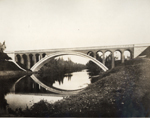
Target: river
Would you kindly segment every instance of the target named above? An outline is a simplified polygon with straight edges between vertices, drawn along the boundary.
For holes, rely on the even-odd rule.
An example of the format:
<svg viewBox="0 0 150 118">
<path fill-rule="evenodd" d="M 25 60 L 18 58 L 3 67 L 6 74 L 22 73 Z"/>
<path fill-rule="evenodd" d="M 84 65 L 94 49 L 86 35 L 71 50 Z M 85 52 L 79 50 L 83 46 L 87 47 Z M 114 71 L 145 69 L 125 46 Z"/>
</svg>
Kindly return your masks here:
<svg viewBox="0 0 150 118">
<path fill-rule="evenodd" d="M 10 108 L 15 111 L 17 108 L 21 108 L 23 110 L 27 108 L 27 107 L 30 108 L 33 104 L 38 102 L 41 100 L 45 100 L 51 103 L 53 103 L 56 101 L 63 99 L 63 98 L 65 95 L 58 94 L 48 91 L 44 88 L 43 88 L 34 81 L 31 77 L 27 76 L 16 79 L 16 78 L 8 81 L 7 79 L 1 82 L 0 90 L 1 89 L 0 93 L 1 97 L 1 101 L 6 101 L 6 103 L 4 104 L 0 104 L 1 105 L 0 108 L 6 109 Z M 65 74 L 65 75 L 61 81 L 56 81 L 60 79 L 57 78 L 57 79 L 52 85 L 54 89 L 55 88 L 61 90 L 74 90 L 81 89 L 86 87 L 91 83 L 87 70 L 81 70 L 83 71 L 70 73 Z M 7 84 L 7 85 L 4 84 L 8 83 Z M 6 111 L 8 112 L 7 109 Z M 4 87 L 5 86 L 7 87 Z"/>
</svg>

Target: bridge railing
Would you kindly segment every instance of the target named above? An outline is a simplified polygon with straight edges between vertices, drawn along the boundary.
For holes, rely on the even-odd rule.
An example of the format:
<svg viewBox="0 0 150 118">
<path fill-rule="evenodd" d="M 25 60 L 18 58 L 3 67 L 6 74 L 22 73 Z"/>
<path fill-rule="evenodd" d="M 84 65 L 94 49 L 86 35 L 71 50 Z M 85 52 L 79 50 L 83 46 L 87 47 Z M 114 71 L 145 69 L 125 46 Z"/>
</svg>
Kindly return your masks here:
<svg viewBox="0 0 150 118">
<path fill-rule="evenodd" d="M 39 52 L 47 52 L 60 51 L 60 50 L 63 51 L 78 50 L 82 50 L 97 49 L 105 49 L 120 48 L 127 48 L 132 47 L 130 48 L 134 47 L 134 44 L 129 44 L 131 45 L 119 45 L 105 46 L 99 46 L 85 47 L 81 47 L 67 48 L 63 48 L 49 49 L 44 49 L 30 50 L 20 50 L 12 52 L 14 53 L 24 53 Z"/>
</svg>

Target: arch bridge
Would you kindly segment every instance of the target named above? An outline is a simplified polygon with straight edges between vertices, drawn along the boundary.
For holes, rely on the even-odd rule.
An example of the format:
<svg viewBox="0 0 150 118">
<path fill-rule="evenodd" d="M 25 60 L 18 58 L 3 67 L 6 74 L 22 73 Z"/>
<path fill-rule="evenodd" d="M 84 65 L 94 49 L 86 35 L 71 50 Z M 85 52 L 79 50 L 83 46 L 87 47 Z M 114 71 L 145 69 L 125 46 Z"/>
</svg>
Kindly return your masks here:
<svg viewBox="0 0 150 118">
<path fill-rule="evenodd" d="M 127 60 L 134 58 L 134 45 L 117 45 L 115 46 L 109 46 L 91 47 L 87 47 L 71 48 L 67 48 L 51 49 L 45 50 L 47 49 L 39 50 L 27 50 L 15 51 L 14 54 L 15 60 L 18 64 L 22 65 L 26 68 L 29 69 L 36 64 L 36 63 L 47 55 L 49 55 L 53 53 L 64 52 L 72 51 L 73 52 L 79 52 L 84 54 L 89 55 L 100 61 L 105 65 L 108 60 L 111 64 L 111 67 L 109 68 L 114 68 L 115 66 L 115 62 L 117 61 L 121 61 L 119 62 L 124 63 L 126 59 Z M 128 55 L 125 55 L 126 54 Z"/>
</svg>

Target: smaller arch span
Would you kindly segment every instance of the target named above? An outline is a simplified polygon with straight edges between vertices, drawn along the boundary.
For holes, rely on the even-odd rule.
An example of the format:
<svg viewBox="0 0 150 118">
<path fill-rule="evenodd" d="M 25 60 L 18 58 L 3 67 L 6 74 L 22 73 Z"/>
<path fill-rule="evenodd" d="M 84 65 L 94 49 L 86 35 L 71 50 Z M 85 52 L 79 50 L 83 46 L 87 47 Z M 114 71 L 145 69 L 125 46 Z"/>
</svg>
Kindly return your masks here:
<svg viewBox="0 0 150 118">
<path fill-rule="evenodd" d="M 90 51 L 86 54 L 92 57 L 94 57 L 94 52 L 92 51 Z"/>
<path fill-rule="evenodd" d="M 74 51 L 70 52 L 59 52 L 47 55 L 47 56 L 43 58 L 32 67 L 31 69 L 33 72 L 38 70 L 39 69 L 53 57 L 55 57 L 65 55 L 74 55 L 83 57 L 87 58 L 92 61 L 96 64 L 101 68 L 104 70 L 102 71 L 107 71 L 108 69 L 107 67 L 100 62 L 94 58 L 90 56 L 83 53 L 77 52 L 73 52 Z M 34 81 L 47 90 L 50 91 L 61 94 L 75 94 L 81 91 L 82 90 L 75 90 L 71 91 L 73 90 L 66 91 L 62 90 L 58 90 L 50 87 L 44 84 L 39 80 L 37 78 L 35 75 L 31 75 L 31 77 Z"/>
<path fill-rule="evenodd" d="M 118 50 L 115 50 L 114 52 L 115 62 L 117 60 L 121 60 L 122 51 Z"/>
<path fill-rule="evenodd" d="M 132 59 L 132 54 L 131 50 L 127 49 L 126 51 L 125 49 L 123 53 L 125 60 L 129 60 Z"/>
</svg>

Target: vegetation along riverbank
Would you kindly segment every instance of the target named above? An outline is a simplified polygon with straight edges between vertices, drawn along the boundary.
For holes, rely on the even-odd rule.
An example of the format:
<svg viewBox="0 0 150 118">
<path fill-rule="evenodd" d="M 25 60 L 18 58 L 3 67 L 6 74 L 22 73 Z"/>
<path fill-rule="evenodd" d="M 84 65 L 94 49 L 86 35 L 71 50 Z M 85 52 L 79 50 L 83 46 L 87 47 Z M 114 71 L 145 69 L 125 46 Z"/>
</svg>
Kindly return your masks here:
<svg viewBox="0 0 150 118">
<path fill-rule="evenodd" d="M 24 71 L 20 69 L 20 68 L 15 65 L 15 63 L 8 61 L 0 61 L 0 76 L 1 78 L 0 79 L 5 79 L 5 78 L 9 79 L 9 78 L 21 76 L 25 75 L 29 75 L 33 73 L 30 71 Z"/>
<path fill-rule="evenodd" d="M 65 60 L 62 58 L 55 59 L 53 58 L 41 68 L 40 69 L 38 72 L 40 74 L 36 75 L 40 81 L 44 83 L 44 84 L 48 84 L 48 86 L 52 87 L 53 83 L 55 83 L 56 79 L 59 83 L 63 83 L 63 80 L 64 76 L 73 76 L 69 73 L 80 71 L 87 68 L 86 67 L 86 66 L 82 64 L 79 64 L 74 62 L 69 59 L 67 60 Z"/>
<path fill-rule="evenodd" d="M 22 112 L 22 116 L 66 116 L 64 117 L 71 116 L 79 116 L 81 117 L 86 116 L 84 117 L 91 116 L 102 117 L 106 116 L 117 117 L 139 117 L 150 116 L 150 103 L 149 105 L 150 97 L 150 63 L 150 59 L 147 58 L 143 59 L 137 59 L 139 58 L 132 60 L 125 63 L 107 72 L 100 77 L 99 77 L 97 81 L 90 85 L 81 92 L 75 95 L 70 96 L 53 104 L 48 103 L 47 101 L 43 101 L 43 100 L 38 103 L 35 103 L 30 109 L 26 109 L 26 110 Z"/>
</svg>

